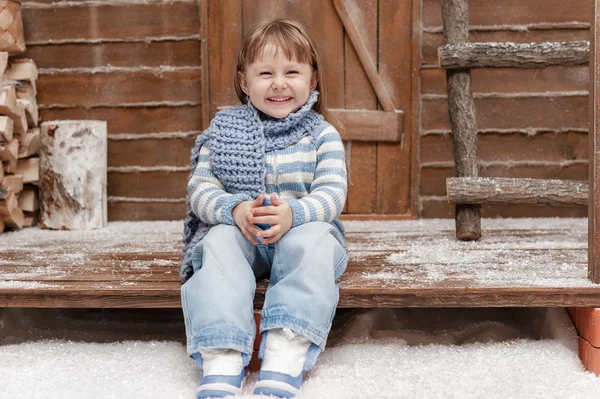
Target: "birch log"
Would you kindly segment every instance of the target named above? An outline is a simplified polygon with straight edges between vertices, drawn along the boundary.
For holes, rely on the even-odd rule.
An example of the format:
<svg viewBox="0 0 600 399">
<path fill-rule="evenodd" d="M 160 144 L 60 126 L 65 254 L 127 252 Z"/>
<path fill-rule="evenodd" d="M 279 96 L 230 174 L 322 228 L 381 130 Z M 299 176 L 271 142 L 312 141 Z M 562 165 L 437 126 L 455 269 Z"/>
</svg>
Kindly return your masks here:
<svg viewBox="0 0 600 399">
<path fill-rule="evenodd" d="M 40 175 L 40 227 L 52 229 L 82 230 L 106 227 L 107 222 L 107 196 L 106 192 L 107 176 L 107 125 L 105 121 L 49 121 L 41 124 Z"/>
</svg>

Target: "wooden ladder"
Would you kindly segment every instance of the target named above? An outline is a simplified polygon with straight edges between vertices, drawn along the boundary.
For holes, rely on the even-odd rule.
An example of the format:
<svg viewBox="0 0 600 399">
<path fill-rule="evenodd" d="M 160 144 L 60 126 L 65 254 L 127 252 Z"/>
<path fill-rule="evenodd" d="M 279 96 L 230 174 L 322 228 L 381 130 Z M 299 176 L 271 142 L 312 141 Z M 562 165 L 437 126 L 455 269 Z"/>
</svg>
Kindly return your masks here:
<svg viewBox="0 0 600 399">
<path fill-rule="evenodd" d="M 456 205 L 456 238 L 463 240 L 478 240 L 481 236 L 481 204 L 502 203 L 518 203 L 560 205 L 588 205 L 589 224 L 588 277 L 595 283 L 600 283 L 600 258 L 596 255 L 600 249 L 600 159 L 600 136 L 595 132 L 600 132 L 600 118 L 598 114 L 600 85 L 600 53 L 595 49 L 600 29 L 600 0 L 593 0 L 591 24 L 591 43 L 583 41 L 577 42 L 521 44 L 507 43 L 469 43 L 469 11 L 468 0 L 443 0 L 442 11 L 446 44 L 438 50 L 440 67 L 446 70 L 449 114 L 453 140 L 456 177 L 446 179 L 448 200 Z M 512 178 L 478 178 L 476 117 L 471 84 L 471 69 L 500 67 L 523 68 L 542 68 L 550 66 L 565 66 L 584 65 L 590 63 L 589 183 L 577 181 Z"/>
</svg>

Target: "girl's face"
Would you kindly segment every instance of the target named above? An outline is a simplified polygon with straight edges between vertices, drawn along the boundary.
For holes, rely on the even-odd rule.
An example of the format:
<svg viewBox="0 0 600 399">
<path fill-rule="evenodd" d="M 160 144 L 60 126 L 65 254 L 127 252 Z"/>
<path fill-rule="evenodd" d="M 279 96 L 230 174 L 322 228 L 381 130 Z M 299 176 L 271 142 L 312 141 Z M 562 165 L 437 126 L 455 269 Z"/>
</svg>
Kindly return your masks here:
<svg viewBox="0 0 600 399">
<path fill-rule="evenodd" d="M 248 96 L 255 107 L 264 113 L 276 118 L 283 118 L 299 109 L 308 100 L 310 91 L 314 90 L 317 84 L 317 74 L 309 64 L 301 63 L 287 59 L 281 49 L 268 46 L 263 50 L 262 57 L 257 58 L 253 63 L 247 65 L 244 72 L 238 72 L 238 76 L 242 90 Z"/>
</svg>

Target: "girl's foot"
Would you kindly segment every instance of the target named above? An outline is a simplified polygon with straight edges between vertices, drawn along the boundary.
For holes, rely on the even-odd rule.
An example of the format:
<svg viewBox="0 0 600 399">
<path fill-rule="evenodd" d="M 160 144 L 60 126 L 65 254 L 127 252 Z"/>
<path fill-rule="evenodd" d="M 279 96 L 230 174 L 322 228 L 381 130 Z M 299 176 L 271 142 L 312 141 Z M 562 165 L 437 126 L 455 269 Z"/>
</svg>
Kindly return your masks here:
<svg viewBox="0 0 600 399">
<path fill-rule="evenodd" d="M 245 368 L 243 367 L 242 356 L 240 352 L 228 349 L 204 349 L 200 351 L 202 362 L 203 377 L 200 382 L 197 395 L 197 399 L 217 398 L 239 395 L 242 393 L 242 386 L 245 375 Z"/>
</svg>

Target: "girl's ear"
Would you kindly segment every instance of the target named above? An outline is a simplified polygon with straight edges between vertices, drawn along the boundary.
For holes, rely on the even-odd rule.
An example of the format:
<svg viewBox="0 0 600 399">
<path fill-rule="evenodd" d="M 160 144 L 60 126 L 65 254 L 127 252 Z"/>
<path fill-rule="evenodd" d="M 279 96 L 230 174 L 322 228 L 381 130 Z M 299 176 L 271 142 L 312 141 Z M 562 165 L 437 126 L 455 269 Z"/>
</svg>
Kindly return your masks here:
<svg viewBox="0 0 600 399">
<path fill-rule="evenodd" d="M 246 95 L 250 95 L 248 93 L 247 83 L 244 74 L 240 71 L 238 71 L 238 77 L 241 89 Z"/>
<path fill-rule="evenodd" d="M 315 70 L 312 75 L 310 85 L 310 89 L 311 91 L 316 89 L 318 82 L 319 78 L 318 73 L 319 72 Z"/>
</svg>

